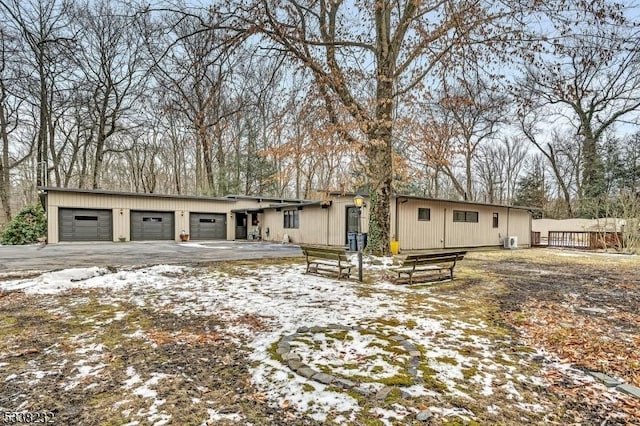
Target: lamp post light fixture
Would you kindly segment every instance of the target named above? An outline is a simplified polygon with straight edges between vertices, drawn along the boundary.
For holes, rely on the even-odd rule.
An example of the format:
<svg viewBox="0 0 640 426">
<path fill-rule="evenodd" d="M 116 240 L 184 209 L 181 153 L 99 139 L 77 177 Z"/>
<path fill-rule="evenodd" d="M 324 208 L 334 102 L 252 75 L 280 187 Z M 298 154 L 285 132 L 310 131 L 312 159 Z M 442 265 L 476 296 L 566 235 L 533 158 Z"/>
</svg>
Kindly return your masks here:
<svg viewBox="0 0 640 426">
<path fill-rule="evenodd" d="M 358 230 L 356 244 L 357 242 L 358 268 L 358 275 L 359 283 L 363 281 L 363 270 L 362 262 L 363 264 L 362 253 L 362 248 L 363 242 L 361 230 L 361 222 L 362 208 L 364 205 L 364 197 L 358 194 L 353 199 L 355 205 L 357 209 Z"/>
</svg>

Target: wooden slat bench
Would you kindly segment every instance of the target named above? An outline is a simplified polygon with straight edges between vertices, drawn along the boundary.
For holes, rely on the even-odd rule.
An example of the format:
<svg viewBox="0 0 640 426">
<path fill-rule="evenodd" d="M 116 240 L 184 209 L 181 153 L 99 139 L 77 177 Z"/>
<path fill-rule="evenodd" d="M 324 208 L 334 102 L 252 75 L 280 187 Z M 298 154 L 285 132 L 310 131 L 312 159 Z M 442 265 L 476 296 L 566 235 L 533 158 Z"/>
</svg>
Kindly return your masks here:
<svg viewBox="0 0 640 426">
<path fill-rule="evenodd" d="M 324 271 L 331 274 L 335 274 L 338 279 L 343 278 L 349 278 L 351 271 L 355 266 L 350 263 L 345 249 L 324 247 L 306 246 L 300 246 L 306 260 L 307 267 L 305 272 L 319 274 Z"/>
<path fill-rule="evenodd" d="M 449 271 L 449 276 L 453 281 L 453 271 L 457 262 L 464 258 L 466 251 L 456 251 L 454 252 L 448 252 L 408 255 L 402 260 L 400 265 L 394 268 L 389 268 L 393 273 L 397 273 L 396 283 L 402 283 L 406 282 L 410 285 L 416 281 L 423 282 L 435 272 Z M 426 279 L 423 281 L 419 280 Z"/>
</svg>

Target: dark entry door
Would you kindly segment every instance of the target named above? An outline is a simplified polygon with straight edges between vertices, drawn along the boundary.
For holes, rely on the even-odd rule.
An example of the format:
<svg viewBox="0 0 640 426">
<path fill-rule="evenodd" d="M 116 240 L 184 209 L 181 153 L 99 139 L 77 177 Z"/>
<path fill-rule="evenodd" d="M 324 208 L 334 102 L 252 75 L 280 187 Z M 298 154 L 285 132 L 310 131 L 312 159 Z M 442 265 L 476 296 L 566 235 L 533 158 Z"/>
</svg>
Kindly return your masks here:
<svg viewBox="0 0 640 426">
<path fill-rule="evenodd" d="M 235 239 L 247 239 L 247 213 L 236 213 L 235 216 L 236 220 L 235 233 Z"/>
<path fill-rule="evenodd" d="M 348 234 L 351 232 L 358 232 L 359 217 L 358 216 L 358 210 L 355 206 L 351 206 L 346 208 L 346 226 L 345 239 L 345 243 L 348 244 Z"/>
</svg>

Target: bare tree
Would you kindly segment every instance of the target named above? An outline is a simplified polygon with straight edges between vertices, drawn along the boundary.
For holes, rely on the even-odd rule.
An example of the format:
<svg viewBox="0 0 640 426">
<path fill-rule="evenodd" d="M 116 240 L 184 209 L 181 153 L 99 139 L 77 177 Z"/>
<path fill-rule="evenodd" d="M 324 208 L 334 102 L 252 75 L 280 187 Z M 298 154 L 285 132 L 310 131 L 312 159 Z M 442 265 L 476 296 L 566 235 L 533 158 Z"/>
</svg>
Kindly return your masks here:
<svg viewBox="0 0 640 426">
<path fill-rule="evenodd" d="M 360 2 L 356 8 L 340 1 L 306 3 L 290 0 L 279 2 L 260 0 L 255 5 L 252 27 L 264 34 L 273 44 L 273 49 L 285 51 L 311 71 L 320 90 L 327 100 L 326 105 L 333 125 L 346 124 L 333 113 L 335 102 L 345 108 L 358 131 L 350 132 L 337 126 L 340 135 L 359 147 L 366 158 L 365 169 L 371 198 L 369 232 L 369 249 L 375 253 L 388 253 L 390 237 L 390 199 L 393 177 L 392 148 L 396 107 L 399 98 L 418 89 L 426 77 L 432 75 L 443 59 L 468 39 L 475 29 L 482 25 L 485 36 L 491 32 L 489 28 L 497 17 L 491 9 L 476 1 L 427 2 L 379 0 Z"/>
<path fill-rule="evenodd" d="M 56 66 L 63 57 L 73 37 L 67 33 L 67 4 L 58 2 L 54 0 L 32 1 L 12 0 L 0 0 L 0 7 L 7 18 L 5 22 L 16 35 L 20 34 L 24 44 L 24 65 L 31 68 L 37 80 L 33 86 L 29 88 L 33 95 L 32 101 L 39 112 L 37 119 L 36 164 L 37 171 L 35 180 L 36 186 L 48 185 L 49 163 L 49 150 L 54 128 L 50 113 L 53 94 L 54 78 L 61 70 Z"/>
<path fill-rule="evenodd" d="M 485 201 L 492 203 L 512 203 L 516 185 L 527 156 L 527 146 L 526 141 L 516 138 L 504 138 L 499 141 L 489 141 L 479 147 L 478 154 L 474 159 L 476 180 L 480 183 L 479 190 L 484 195 Z"/>
<path fill-rule="evenodd" d="M 14 140 L 10 145 L 10 139 L 19 124 L 18 116 L 23 100 L 12 94 L 11 90 L 15 85 L 16 80 L 21 77 L 14 64 L 10 63 L 9 58 L 14 55 L 17 49 L 16 44 L 11 42 L 7 34 L 0 30 L 0 151 L 0 201 L 4 214 L 4 220 L 8 221 L 12 218 L 11 199 L 11 170 L 22 163 L 32 154 L 33 144 L 28 143 L 25 152 L 18 152 L 19 141 Z M 13 147 L 13 156 L 9 147 Z"/>
<path fill-rule="evenodd" d="M 478 74 L 480 70 L 476 67 L 469 72 L 462 71 L 456 84 L 452 85 L 444 79 L 442 93 L 436 108 L 442 111 L 441 116 L 448 118 L 449 125 L 453 127 L 451 147 L 454 154 L 459 154 L 462 158 L 462 163 L 464 183 L 459 181 L 453 162 L 445 162 L 442 169 L 452 181 L 464 199 L 475 200 L 473 185 L 472 166 L 480 144 L 494 137 L 498 131 L 500 124 L 504 121 L 507 108 L 507 98 L 500 94 L 497 87 L 491 85 Z"/>
<path fill-rule="evenodd" d="M 84 82 L 79 89 L 83 90 L 90 105 L 87 105 L 93 126 L 91 133 L 93 153 L 91 188 L 99 188 L 105 153 L 111 149 L 108 144 L 108 139 L 124 126 L 123 117 L 136 101 L 143 89 L 148 69 L 144 52 L 144 44 L 140 34 L 140 29 L 135 20 L 129 16 L 127 9 L 122 9 L 106 0 L 91 3 L 79 4 L 74 12 L 80 26 L 81 44 L 80 53 L 77 57 L 77 67 L 83 71 Z"/>
<path fill-rule="evenodd" d="M 554 21 L 558 34 L 551 34 L 540 43 L 538 52 L 531 56 L 532 62 L 524 68 L 524 79 L 516 89 L 530 107 L 541 110 L 546 114 L 552 115 L 572 126 L 581 143 L 581 182 L 578 198 L 596 198 L 604 193 L 604 171 L 599 149 L 604 133 L 622 120 L 630 120 L 637 123 L 640 104 L 640 29 L 624 15 L 624 8 L 612 4 L 596 5 L 595 10 L 579 11 L 572 9 Z"/>
<path fill-rule="evenodd" d="M 219 129 L 222 124 L 240 111 L 241 105 L 228 99 L 225 92 L 225 85 L 230 82 L 235 49 L 240 38 L 221 27 L 222 16 L 212 9 L 191 13 L 184 8 L 162 14 L 162 20 L 171 24 L 158 26 L 159 30 L 153 32 L 149 30 L 148 47 L 155 59 L 154 75 L 161 87 L 166 91 L 162 100 L 166 108 L 170 108 L 184 115 L 191 124 L 197 140 L 196 163 L 196 192 L 212 194 L 217 193 L 213 143 L 216 136 L 220 143 L 217 147 L 218 161 L 225 161 L 220 151 L 221 145 Z M 156 38 L 162 41 L 157 43 Z"/>
<path fill-rule="evenodd" d="M 399 149 L 403 156 L 409 160 L 409 167 L 413 169 L 414 183 L 419 180 L 421 189 L 420 194 L 435 197 L 442 197 L 442 180 L 447 178 L 444 168 L 453 161 L 454 154 L 453 145 L 458 131 L 453 124 L 453 120 L 446 111 L 433 107 L 430 102 L 425 102 L 418 100 L 411 107 L 411 113 L 408 118 L 400 122 L 398 131 Z M 464 195 L 464 190 L 457 178 L 452 184 L 456 193 Z"/>
<path fill-rule="evenodd" d="M 549 162 L 565 206 L 567 217 L 575 217 L 575 212 L 572 201 L 574 194 L 579 193 L 581 184 L 579 172 L 581 165 L 581 147 L 574 137 L 562 135 L 559 131 L 545 132 L 542 128 L 546 123 L 533 112 L 529 114 L 520 115 L 520 128 L 525 136 L 544 156 Z"/>
</svg>

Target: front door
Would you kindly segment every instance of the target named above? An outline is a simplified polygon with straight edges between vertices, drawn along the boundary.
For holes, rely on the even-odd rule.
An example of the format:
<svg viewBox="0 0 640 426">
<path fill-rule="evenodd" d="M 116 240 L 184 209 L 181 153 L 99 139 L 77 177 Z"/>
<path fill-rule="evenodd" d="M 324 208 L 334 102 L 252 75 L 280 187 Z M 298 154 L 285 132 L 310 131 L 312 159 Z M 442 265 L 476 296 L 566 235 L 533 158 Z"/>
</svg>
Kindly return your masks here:
<svg viewBox="0 0 640 426">
<path fill-rule="evenodd" d="M 247 239 L 247 213 L 236 213 L 235 216 L 236 220 L 235 233 L 235 239 Z"/>
<path fill-rule="evenodd" d="M 358 215 L 358 211 L 357 207 L 353 206 L 348 206 L 350 207 L 346 207 L 346 226 L 345 239 L 345 243 L 348 244 L 348 234 L 351 232 L 358 232 L 359 219 Z"/>
</svg>

